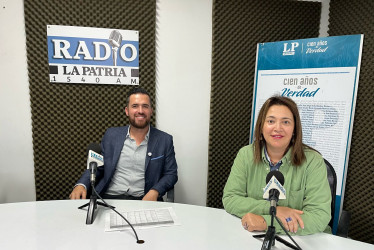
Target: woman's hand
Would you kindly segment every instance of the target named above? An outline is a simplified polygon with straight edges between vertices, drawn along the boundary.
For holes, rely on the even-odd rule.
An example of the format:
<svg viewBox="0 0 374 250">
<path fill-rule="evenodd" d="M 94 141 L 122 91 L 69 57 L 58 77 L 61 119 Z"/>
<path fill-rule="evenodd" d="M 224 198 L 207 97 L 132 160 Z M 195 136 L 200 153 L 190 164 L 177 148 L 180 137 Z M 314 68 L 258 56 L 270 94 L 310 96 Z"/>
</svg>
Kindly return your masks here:
<svg viewBox="0 0 374 250">
<path fill-rule="evenodd" d="M 278 206 L 276 215 L 281 221 L 286 229 L 287 230 L 291 232 L 295 233 L 297 232 L 299 225 L 303 230 L 304 228 L 304 223 L 300 215 L 303 214 L 303 211 L 294 209 L 287 207 Z"/>
<path fill-rule="evenodd" d="M 250 232 L 257 231 L 262 231 L 266 230 L 267 226 L 265 219 L 262 216 L 251 213 L 248 213 L 242 217 L 242 225 L 244 229 L 250 231 Z"/>
</svg>

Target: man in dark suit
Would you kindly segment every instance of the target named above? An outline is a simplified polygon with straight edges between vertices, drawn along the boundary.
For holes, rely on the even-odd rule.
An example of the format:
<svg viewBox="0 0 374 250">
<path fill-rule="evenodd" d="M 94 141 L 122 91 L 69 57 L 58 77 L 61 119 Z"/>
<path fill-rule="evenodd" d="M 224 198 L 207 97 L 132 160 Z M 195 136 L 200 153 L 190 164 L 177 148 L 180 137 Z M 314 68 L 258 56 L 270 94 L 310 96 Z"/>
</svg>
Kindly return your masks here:
<svg viewBox="0 0 374 250">
<path fill-rule="evenodd" d="M 153 112 L 151 99 L 146 90 L 139 88 L 135 88 L 130 91 L 127 97 L 127 101 L 125 111 L 129 119 L 130 126 L 118 127 L 109 128 L 105 133 L 101 143 L 102 153 L 104 160 L 104 166 L 98 167 L 96 175 L 96 191 L 104 198 L 122 199 L 162 200 L 162 196 L 176 184 L 177 180 L 177 166 L 174 149 L 172 136 L 151 126 L 150 121 Z M 90 171 L 86 170 L 75 186 L 70 196 L 71 199 L 85 199 L 87 194 L 87 190 L 90 186 Z"/>
</svg>

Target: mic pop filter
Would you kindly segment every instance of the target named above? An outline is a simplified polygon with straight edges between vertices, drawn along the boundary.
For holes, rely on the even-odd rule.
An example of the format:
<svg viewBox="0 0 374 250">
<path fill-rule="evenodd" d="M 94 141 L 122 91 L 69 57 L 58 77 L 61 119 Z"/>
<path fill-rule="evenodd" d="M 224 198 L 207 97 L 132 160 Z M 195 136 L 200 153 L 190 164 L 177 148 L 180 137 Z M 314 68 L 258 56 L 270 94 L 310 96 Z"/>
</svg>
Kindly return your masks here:
<svg viewBox="0 0 374 250">
<path fill-rule="evenodd" d="M 90 150 L 91 150 L 99 154 L 101 154 L 101 146 L 97 143 L 90 143 L 87 147 L 87 155 Z"/>
<path fill-rule="evenodd" d="M 267 174 L 266 178 L 266 182 L 267 184 L 274 175 L 275 177 L 282 186 L 284 185 L 284 175 L 279 171 L 271 171 Z"/>
</svg>

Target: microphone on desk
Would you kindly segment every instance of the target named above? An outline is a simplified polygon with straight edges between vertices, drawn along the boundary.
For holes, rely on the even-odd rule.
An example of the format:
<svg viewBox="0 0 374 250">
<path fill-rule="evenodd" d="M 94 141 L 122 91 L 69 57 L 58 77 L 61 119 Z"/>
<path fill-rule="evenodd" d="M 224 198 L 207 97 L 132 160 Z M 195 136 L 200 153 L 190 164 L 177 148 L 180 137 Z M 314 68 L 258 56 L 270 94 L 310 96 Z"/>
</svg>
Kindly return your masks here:
<svg viewBox="0 0 374 250">
<path fill-rule="evenodd" d="M 274 246 L 276 239 L 292 249 L 296 249 L 301 250 L 300 246 L 298 245 L 285 229 L 282 224 L 276 216 L 276 209 L 277 203 L 279 199 L 286 199 L 286 191 L 283 186 L 284 184 L 284 178 L 283 174 L 279 171 L 272 171 L 267 174 L 266 179 L 267 184 L 264 190 L 263 198 L 270 200 L 270 207 L 269 212 L 271 216 L 271 225 L 269 225 L 266 234 L 256 235 L 252 237 L 259 238 L 264 238 L 261 250 L 270 250 L 272 246 Z M 279 224 L 287 235 L 288 235 L 295 245 L 295 246 L 283 239 L 276 235 L 276 230 L 274 226 L 274 219 L 276 219 Z"/>
<path fill-rule="evenodd" d="M 138 244 L 143 244 L 145 240 L 140 240 L 134 228 L 128 220 L 122 215 L 117 211 L 116 211 L 114 207 L 106 203 L 97 192 L 95 189 L 95 183 L 97 167 L 104 165 L 104 159 L 101 153 L 101 148 L 99 144 L 95 143 L 90 143 L 87 148 L 88 155 L 87 162 L 87 169 L 89 169 L 91 173 L 91 177 L 90 177 L 92 189 L 92 193 L 90 198 L 90 202 L 78 208 L 81 209 L 88 206 L 88 208 L 86 220 L 86 224 L 92 224 L 94 220 L 94 212 L 98 204 L 111 209 L 116 213 L 122 217 L 129 225 L 133 231 L 135 235 Z M 102 203 L 96 200 L 98 196 Z"/>
<path fill-rule="evenodd" d="M 276 212 L 276 206 L 279 199 L 286 199 L 286 191 L 283 186 L 284 184 L 284 178 L 283 174 L 279 171 L 270 171 L 266 177 L 266 182 L 267 184 L 264 190 L 263 198 L 269 200 L 270 202 L 270 209 L 269 213 L 271 214 Z"/>
<path fill-rule="evenodd" d="M 87 169 L 89 169 L 91 173 L 91 175 L 90 180 L 92 185 L 94 185 L 96 180 L 96 175 L 97 167 L 102 166 L 104 165 L 104 161 L 103 156 L 99 153 L 101 153 L 101 149 L 100 145 L 95 143 L 92 143 L 88 145 L 87 149 L 88 153 L 87 164 Z"/>
</svg>

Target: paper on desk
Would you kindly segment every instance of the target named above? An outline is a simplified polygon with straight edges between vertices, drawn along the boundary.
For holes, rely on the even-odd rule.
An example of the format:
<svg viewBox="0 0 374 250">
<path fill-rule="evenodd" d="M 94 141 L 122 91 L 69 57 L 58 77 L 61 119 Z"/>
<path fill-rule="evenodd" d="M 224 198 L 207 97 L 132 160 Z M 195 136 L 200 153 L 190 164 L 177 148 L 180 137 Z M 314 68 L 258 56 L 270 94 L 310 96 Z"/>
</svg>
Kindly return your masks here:
<svg viewBox="0 0 374 250">
<path fill-rule="evenodd" d="M 178 220 L 176 215 L 172 207 L 167 207 L 165 208 L 160 208 L 137 210 L 120 212 L 133 226 L 134 228 L 139 229 L 166 226 L 180 225 L 177 220 Z M 125 220 L 115 212 L 107 213 L 105 223 L 105 231 L 108 232 L 113 231 L 132 230 Z"/>
</svg>

